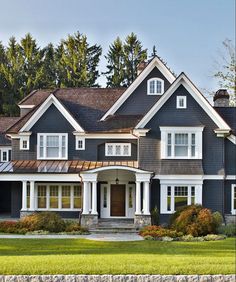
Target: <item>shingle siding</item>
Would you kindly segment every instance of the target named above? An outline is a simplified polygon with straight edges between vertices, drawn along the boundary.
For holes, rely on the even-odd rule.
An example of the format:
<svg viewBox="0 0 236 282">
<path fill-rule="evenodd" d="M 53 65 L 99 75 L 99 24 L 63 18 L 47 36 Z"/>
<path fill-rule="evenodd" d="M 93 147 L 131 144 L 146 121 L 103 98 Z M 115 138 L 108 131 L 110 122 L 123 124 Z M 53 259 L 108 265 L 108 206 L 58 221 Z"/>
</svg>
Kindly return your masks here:
<svg viewBox="0 0 236 282">
<path fill-rule="evenodd" d="M 169 82 L 157 68 L 154 68 L 150 73 L 143 81 L 133 92 L 130 96 L 124 103 L 117 111 L 116 114 L 132 114 L 136 115 L 139 114 L 145 114 L 155 103 L 161 96 L 155 95 L 147 95 L 147 80 L 154 77 L 160 78 L 164 80 L 164 90 L 166 91 L 170 84 Z"/>
</svg>

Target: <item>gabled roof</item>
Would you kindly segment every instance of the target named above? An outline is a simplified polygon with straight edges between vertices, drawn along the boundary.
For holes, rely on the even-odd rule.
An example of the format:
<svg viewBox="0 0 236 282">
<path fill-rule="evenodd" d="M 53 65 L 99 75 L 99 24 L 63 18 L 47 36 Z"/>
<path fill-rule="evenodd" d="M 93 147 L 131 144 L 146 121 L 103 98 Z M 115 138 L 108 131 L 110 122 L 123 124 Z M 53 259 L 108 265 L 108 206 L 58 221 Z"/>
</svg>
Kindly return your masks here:
<svg viewBox="0 0 236 282">
<path fill-rule="evenodd" d="M 78 123 L 71 114 L 59 100 L 52 94 L 50 94 L 50 95 L 38 108 L 33 114 L 27 121 L 24 125 L 20 130 L 20 132 L 27 131 L 29 131 L 32 127 L 40 118 L 52 104 L 56 106 L 56 107 L 61 113 L 68 121 L 74 128 L 76 131 L 80 132 L 84 132 L 84 130 Z"/>
<path fill-rule="evenodd" d="M 139 128 L 144 128 L 147 124 L 166 102 L 169 98 L 177 89 L 180 85 L 183 85 L 188 91 L 196 101 L 205 111 L 209 116 L 216 124 L 219 128 L 220 129 L 228 130 L 232 129 L 229 126 L 219 114 L 218 114 L 207 100 L 200 92 L 188 77 L 182 72 L 162 96 L 156 103 L 148 112 L 136 126 L 137 130 Z"/>
<path fill-rule="evenodd" d="M 106 113 L 102 116 L 101 121 L 104 121 L 109 115 L 113 115 L 129 97 L 133 92 L 147 76 L 156 66 L 171 84 L 175 80 L 175 76 L 173 74 L 167 67 L 158 57 L 154 57 L 149 63 L 146 67 L 134 81 L 127 89 L 123 94 L 114 104 Z"/>
<path fill-rule="evenodd" d="M 5 137 L 5 132 L 6 130 L 20 119 L 20 117 L 0 117 L 0 146 L 7 146 L 11 145 L 11 141 Z"/>
</svg>

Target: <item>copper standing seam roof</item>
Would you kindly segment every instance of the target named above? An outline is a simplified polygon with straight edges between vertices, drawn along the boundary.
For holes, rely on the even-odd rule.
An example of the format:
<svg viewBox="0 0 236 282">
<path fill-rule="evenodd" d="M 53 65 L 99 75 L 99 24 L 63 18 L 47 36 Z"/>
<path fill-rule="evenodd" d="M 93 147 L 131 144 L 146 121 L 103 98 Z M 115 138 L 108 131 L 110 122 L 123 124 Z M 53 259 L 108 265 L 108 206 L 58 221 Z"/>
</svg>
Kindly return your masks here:
<svg viewBox="0 0 236 282">
<path fill-rule="evenodd" d="M 110 162 L 110 161 L 105 162 L 91 161 L 51 161 L 45 161 L 25 160 L 23 161 L 15 161 L 0 163 L 0 173 L 59 173 L 57 174 L 63 173 L 67 173 L 74 174 L 79 173 L 84 171 L 88 171 L 96 168 L 114 166 L 127 167 L 134 168 L 138 168 L 138 161 L 114 161 Z"/>
</svg>

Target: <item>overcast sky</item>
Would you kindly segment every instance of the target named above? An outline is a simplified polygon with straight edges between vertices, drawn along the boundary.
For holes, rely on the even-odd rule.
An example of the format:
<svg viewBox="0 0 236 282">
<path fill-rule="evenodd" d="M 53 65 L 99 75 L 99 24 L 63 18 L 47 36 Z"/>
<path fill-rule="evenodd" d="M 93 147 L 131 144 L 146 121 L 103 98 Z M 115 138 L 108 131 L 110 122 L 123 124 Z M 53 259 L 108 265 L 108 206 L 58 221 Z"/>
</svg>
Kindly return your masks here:
<svg viewBox="0 0 236 282">
<path fill-rule="evenodd" d="M 0 40 L 5 45 L 13 34 L 18 40 L 29 32 L 36 38 L 39 45 L 43 47 L 50 42 L 57 44 L 63 38 L 77 31 L 86 34 L 91 44 L 98 43 L 104 48 L 99 70 L 104 71 L 106 63 L 104 57 L 111 42 L 119 35 L 122 39 L 132 32 L 136 33 L 144 46 L 151 53 L 153 44 L 157 46 L 157 54 L 164 59 L 172 70 L 178 75 L 183 70 L 200 89 L 204 88 L 217 90 L 217 84 L 211 76 L 214 70 L 214 60 L 217 59 L 219 50 L 222 49 L 222 41 L 227 38 L 235 41 L 235 0 L 118 0 L 11 0 L 0 0 Z M 101 78 L 99 82 L 105 86 L 105 79 Z"/>
</svg>

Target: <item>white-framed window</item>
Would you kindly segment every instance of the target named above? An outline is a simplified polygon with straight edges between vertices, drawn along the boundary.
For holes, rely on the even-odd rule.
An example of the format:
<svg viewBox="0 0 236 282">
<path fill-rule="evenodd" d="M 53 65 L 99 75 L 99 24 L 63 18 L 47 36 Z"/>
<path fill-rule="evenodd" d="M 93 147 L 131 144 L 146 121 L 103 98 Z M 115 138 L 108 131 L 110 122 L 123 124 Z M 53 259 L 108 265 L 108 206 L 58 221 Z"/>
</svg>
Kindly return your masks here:
<svg viewBox="0 0 236 282">
<path fill-rule="evenodd" d="M 164 92 L 164 80 L 163 80 L 159 78 L 152 78 L 147 81 L 147 94 L 150 95 L 162 95 Z"/>
<path fill-rule="evenodd" d="M 187 108 L 187 97 L 185 96 L 177 96 L 176 99 L 176 108 L 179 109 L 183 109 Z"/>
<path fill-rule="evenodd" d="M 105 146 L 105 155 L 108 156 L 131 156 L 131 143 L 106 143 Z"/>
<path fill-rule="evenodd" d="M 232 214 L 236 214 L 236 184 L 232 184 L 231 189 L 231 212 Z"/>
<path fill-rule="evenodd" d="M 168 185 L 168 184 L 165 185 L 161 184 L 161 213 L 173 213 L 177 210 L 185 206 L 195 204 L 202 204 L 202 185 L 190 184 L 178 184 L 174 185 L 172 184 Z"/>
<path fill-rule="evenodd" d="M 62 184 L 49 184 L 36 184 L 37 198 L 36 202 L 37 204 L 36 210 L 61 210 L 65 211 L 74 210 L 80 210 L 82 207 L 82 186 L 79 184 L 72 184 L 68 183 Z"/>
<path fill-rule="evenodd" d="M 161 158 L 164 159 L 202 159 L 202 135 L 203 127 L 160 127 L 161 133 Z"/>
<path fill-rule="evenodd" d="M 29 150 L 30 140 L 30 136 L 21 136 L 20 139 L 20 150 Z"/>
<path fill-rule="evenodd" d="M 85 150 L 85 138 L 83 137 L 76 136 L 76 150 Z"/>
<path fill-rule="evenodd" d="M 1 147 L 3 148 L 0 147 L 0 151 L 1 153 L 0 158 L 0 162 L 6 162 L 10 161 L 11 157 L 11 148 L 5 148 Z"/>
<path fill-rule="evenodd" d="M 38 133 L 37 136 L 37 158 L 40 159 L 67 159 L 68 157 L 68 134 L 66 133 Z"/>
</svg>

